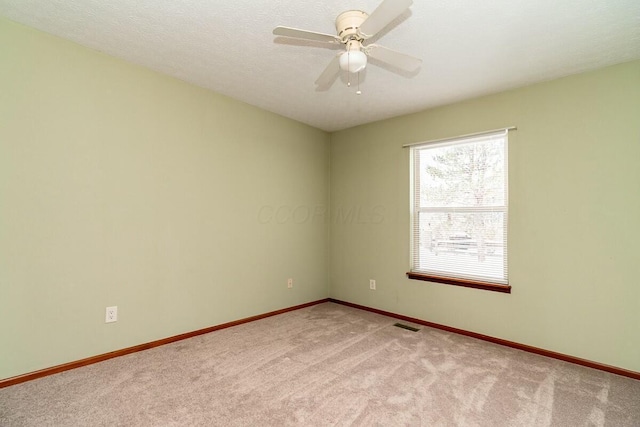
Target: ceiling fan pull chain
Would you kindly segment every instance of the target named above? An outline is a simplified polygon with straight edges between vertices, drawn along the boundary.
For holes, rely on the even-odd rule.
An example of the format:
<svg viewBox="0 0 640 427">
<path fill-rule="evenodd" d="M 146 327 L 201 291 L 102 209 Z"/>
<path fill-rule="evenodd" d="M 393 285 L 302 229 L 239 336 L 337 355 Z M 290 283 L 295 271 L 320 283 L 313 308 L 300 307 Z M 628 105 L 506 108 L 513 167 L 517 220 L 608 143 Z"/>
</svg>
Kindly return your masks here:
<svg viewBox="0 0 640 427">
<path fill-rule="evenodd" d="M 362 92 L 360 90 L 360 76 L 361 72 L 358 72 L 357 75 L 357 88 L 356 95 L 361 95 Z"/>
</svg>

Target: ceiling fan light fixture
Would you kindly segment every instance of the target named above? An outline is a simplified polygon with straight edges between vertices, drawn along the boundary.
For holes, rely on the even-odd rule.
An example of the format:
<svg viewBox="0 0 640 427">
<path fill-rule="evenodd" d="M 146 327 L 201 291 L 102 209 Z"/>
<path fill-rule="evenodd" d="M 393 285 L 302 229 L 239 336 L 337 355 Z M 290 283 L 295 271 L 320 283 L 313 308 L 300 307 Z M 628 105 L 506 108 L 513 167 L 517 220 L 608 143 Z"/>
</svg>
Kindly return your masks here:
<svg viewBox="0 0 640 427">
<path fill-rule="evenodd" d="M 367 57 L 365 53 L 360 50 L 354 50 L 349 50 L 341 54 L 339 60 L 340 68 L 345 71 L 352 73 L 357 73 L 361 71 L 366 67 L 367 63 Z"/>
</svg>

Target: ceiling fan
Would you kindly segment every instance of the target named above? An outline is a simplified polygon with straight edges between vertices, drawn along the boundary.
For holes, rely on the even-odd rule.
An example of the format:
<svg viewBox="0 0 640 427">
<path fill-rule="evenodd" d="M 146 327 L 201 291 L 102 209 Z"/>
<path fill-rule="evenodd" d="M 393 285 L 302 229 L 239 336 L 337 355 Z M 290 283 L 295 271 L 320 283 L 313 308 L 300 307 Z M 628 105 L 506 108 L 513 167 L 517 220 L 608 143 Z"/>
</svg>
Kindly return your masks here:
<svg viewBox="0 0 640 427">
<path fill-rule="evenodd" d="M 401 70 L 412 72 L 418 69 L 422 63 L 421 59 L 374 44 L 364 45 L 365 41 L 374 36 L 410 7 L 413 2 L 412 0 L 384 0 L 370 15 L 360 10 L 348 10 L 337 16 L 335 23 L 337 35 L 316 32 L 289 27 L 279 26 L 273 30 L 273 35 L 334 44 L 344 44 L 346 49 L 335 56 L 315 82 L 319 89 L 328 89 L 334 82 L 341 70 L 353 74 L 357 74 L 364 69 L 367 64 L 367 56 Z M 350 77 L 347 84 L 350 86 Z M 361 93 L 358 87 L 357 94 Z"/>
</svg>

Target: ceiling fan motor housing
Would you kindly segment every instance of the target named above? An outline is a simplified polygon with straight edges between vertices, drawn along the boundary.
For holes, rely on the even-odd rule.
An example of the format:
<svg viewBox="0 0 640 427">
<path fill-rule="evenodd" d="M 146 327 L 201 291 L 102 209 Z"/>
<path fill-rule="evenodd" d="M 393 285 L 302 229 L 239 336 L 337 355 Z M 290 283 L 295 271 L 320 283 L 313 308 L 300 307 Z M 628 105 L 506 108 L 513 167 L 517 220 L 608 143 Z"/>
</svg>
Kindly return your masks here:
<svg viewBox="0 0 640 427">
<path fill-rule="evenodd" d="M 366 12 L 358 10 L 350 10 L 340 14 L 336 19 L 335 23 L 338 36 L 341 38 L 343 43 L 346 43 L 350 40 L 354 40 L 363 41 L 364 39 L 359 32 L 359 28 L 369 15 Z"/>
</svg>

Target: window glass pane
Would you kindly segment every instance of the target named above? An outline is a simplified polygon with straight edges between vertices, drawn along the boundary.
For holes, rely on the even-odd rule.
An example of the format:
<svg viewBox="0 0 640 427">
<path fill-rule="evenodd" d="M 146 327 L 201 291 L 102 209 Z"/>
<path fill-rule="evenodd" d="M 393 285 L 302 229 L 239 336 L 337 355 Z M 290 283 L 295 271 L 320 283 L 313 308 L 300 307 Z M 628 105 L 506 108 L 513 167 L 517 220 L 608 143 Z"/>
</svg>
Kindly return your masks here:
<svg viewBox="0 0 640 427">
<path fill-rule="evenodd" d="M 419 207 L 460 207 L 505 205 L 504 141 L 501 137 L 472 143 L 449 145 L 441 147 L 420 149 L 418 166 L 420 179 L 420 194 Z"/>
<path fill-rule="evenodd" d="M 444 213 L 435 213 L 421 212 L 419 216 L 420 230 L 420 240 L 418 262 L 416 270 L 456 276 L 469 276 L 481 279 L 505 277 L 504 252 L 504 212 Z"/>
</svg>

